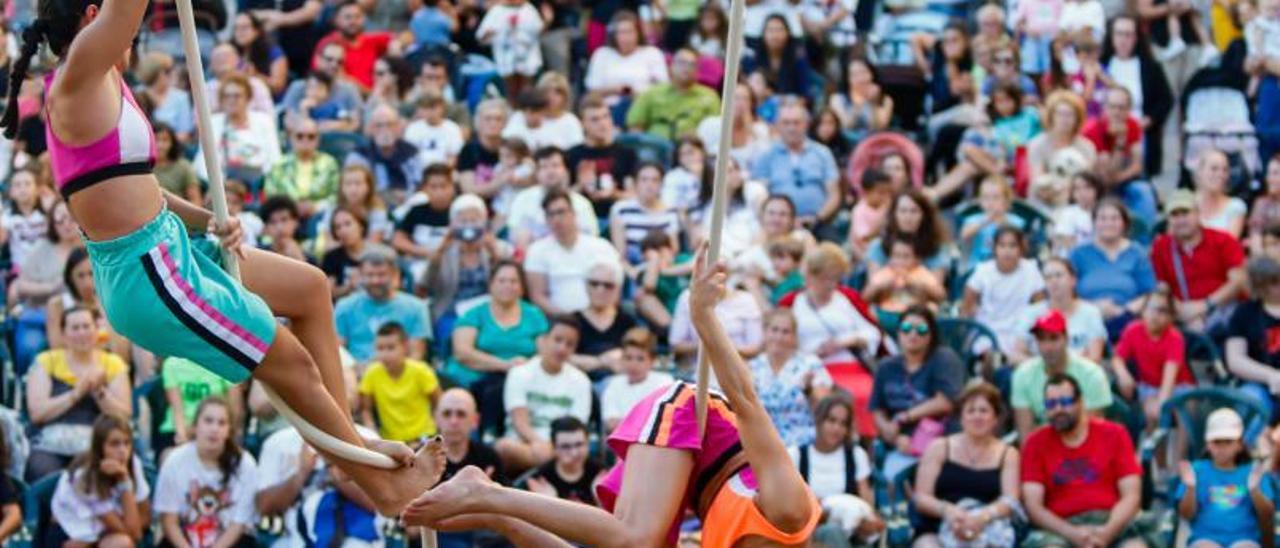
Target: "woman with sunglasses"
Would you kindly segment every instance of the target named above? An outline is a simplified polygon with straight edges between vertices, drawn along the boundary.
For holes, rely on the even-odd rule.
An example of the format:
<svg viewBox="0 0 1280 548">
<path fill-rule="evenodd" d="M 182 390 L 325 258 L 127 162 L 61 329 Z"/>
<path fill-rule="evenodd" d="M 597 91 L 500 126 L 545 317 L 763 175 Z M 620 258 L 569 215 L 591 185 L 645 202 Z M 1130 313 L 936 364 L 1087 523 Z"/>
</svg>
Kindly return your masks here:
<svg viewBox="0 0 1280 548">
<path fill-rule="evenodd" d="M 596 382 L 620 370 L 621 365 L 623 336 L 631 329 L 638 325 L 635 317 L 619 307 L 624 279 L 622 268 L 614 262 L 602 261 L 594 266 L 588 273 L 586 280 L 589 306 L 573 314 L 581 326 L 577 349 L 571 362 L 585 372 Z"/>
<path fill-rule="evenodd" d="M 898 327 L 897 341 L 902 353 L 880 362 L 876 371 L 869 404 L 881 439 L 890 450 L 885 461 L 883 470 L 887 478 L 892 478 L 916 462 L 930 442 L 944 434 L 945 422 L 954 409 L 954 402 L 964 385 L 966 375 L 960 358 L 951 348 L 941 346 L 934 314 L 927 306 L 915 305 L 903 312 Z"/>
</svg>

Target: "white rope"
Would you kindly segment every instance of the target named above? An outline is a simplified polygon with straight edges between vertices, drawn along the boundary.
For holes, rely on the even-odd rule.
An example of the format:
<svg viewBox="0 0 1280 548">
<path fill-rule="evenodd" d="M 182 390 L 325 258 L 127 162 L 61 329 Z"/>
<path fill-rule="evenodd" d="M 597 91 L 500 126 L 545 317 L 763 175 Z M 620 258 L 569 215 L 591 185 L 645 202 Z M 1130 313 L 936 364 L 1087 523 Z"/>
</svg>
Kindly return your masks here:
<svg viewBox="0 0 1280 548">
<path fill-rule="evenodd" d="M 711 221 L 708 250 L 709 264 L 715 264 L 719 259 L 722 229 L 727 201 L 727 171 L 732 142 L 735 93 L 743 44 L 744 0 L 732 0 L 729 17 L 724 79 L 722 85 L 722 105 L 720 119 L 720 134 L 715 165 Z M 699 435 L 704 434 L 706 422 L 709 378 L 709 363 L 705 352 L 700 347 L 697 375 L 696 408 Z"/>
<path fill-rule="evenodd" d="M 195 26 L 191 0 L 177 0 L 177 5 L 186 63 L 192 95 L 198 118 L 199 139 L 203 145 L 203 157 L 209 178 L 209 193 L 215 218 L 220 223 L 228 219 L 223 173 L 212 129 L 211 114 L 206 94 L 207 88 Z M 395 469 L 401 467 L 391 457 L 347 442 L 317 428 L 295 412 L 264 382 L 264 391 L 273 407 L 310 443 L 318 448 L 345 460 L 381 469 Z M 224 264 L 227 270 L 236 280 L 240 280 L 239 264 L 233 252 L 223 248 Z M 434 548 L 436 544 L 435 532 L 423 528 L 422 543 L 425 548 Z"/>
</svg>

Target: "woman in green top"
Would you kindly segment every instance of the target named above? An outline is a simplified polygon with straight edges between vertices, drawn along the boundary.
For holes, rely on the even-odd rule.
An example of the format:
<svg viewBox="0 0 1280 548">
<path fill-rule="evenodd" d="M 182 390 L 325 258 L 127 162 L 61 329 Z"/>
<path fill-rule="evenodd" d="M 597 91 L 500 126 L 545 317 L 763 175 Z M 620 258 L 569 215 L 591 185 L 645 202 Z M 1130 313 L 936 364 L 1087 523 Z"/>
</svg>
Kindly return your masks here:
<svg viewBox="0 0 1280 548">
<path fill-rule="evenodd" d="M 502 389 L 507 371 L 537 354 L 535 339 L 548 330 L 548 320 L 537 307 L 524 300 L 526 292 L 524 271 L 519 263 L 505 260 L 497 262 L 491 271 L 489 282 L 489 301 L 464 312 L 455 325 L 452 335 L 453 355 L 442 374 L 455 384 L 468 388 L 477 398 L 485 426 L 502 425 L 505 418 L 502 399 Z"/>
<path fill-rule="evenodd" d="M 183 154 L 183 145 L 178 141 L 174 128 L 157 121 L 153 126 L 155 137 L 156 154 L 153 172 L 163 188 L 196 204 L 203 204 L 202 188 L 195 171 L 191 164 Z"/>
</svg>

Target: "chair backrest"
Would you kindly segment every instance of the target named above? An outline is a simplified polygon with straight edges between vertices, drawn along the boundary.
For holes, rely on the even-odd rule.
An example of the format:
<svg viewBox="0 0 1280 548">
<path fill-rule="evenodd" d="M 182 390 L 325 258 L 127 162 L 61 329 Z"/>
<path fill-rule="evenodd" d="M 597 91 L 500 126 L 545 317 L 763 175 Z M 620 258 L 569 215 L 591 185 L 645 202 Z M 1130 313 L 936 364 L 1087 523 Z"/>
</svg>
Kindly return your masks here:
<svg viewBox="0 0 1280 548">
<path fill-rule="evenodd" d="M 992 330 L 983 324 L 974 320 L 963 318 L 944 317 L 937 320 L 938 330 L 941 344 L 952 349 L 962 358 L 966 368 L 966 373 L 972 373 L 974 365 L 981 360 L 982 354 L 989 350 L 998 348 L 998 339 Z"/>
<path fill-rule="evenodd" d="M 674 144 L 668 139 L 643 133 L 628 133 L 618 134 L 615 139 L 615 143 L 620 146 L 634 150 L 640 162 L 655 162 L 663 166 L 664 170 L 670 167 L 674 150 Z"/>
<path fill-rule="evenodd" d="M 1245 425 L 1245 440 L 1253 440 L 1267 424 L 1269 415 L 1260 402 L 1237 391 L 1218 387 L 1207 387 L 1195 389 L 1173 396 L 1162 405 L 1160 416 L 1160 428 L 1171 429 L 1175 426 L 1175 416 L 1187 433 L 1186 445 L 1187 453 L 1183 458 L 1193 458 L 1202 454 L 1205 450 L 1204 437 L 1207 418 L 1212 411 L 1226 407 L 1232 408 L 1239 414 Z"/>
<path fill-rule="evenodd" d="M 334 157 L 340 165 L 343 163 L 349 153 L 363 145 L 365 137 L 359 133 L 349 132 L 325 132 L 320 135 L 318 149 Z"/>
<path fill-rule="evenodd" d="M 38 539 L 44 532 L 51 521 L 51 503 L 57 485 L 64 471 L 57 471 L 45 476 L 29 486 L 23 495 L 23 516 L 25 525 L 31 533 L 34 539 Z"/>
<path fill-rule="evenodd" d="M 1228 377 L 1222 357 L 1216 343 L 1207 335 L 1199 331 L 1183 330 L 1182 334 L 1184 339 L 1184 356 L 1198 384 L 1205 385 L 1222 384 Z"/>
</svg>

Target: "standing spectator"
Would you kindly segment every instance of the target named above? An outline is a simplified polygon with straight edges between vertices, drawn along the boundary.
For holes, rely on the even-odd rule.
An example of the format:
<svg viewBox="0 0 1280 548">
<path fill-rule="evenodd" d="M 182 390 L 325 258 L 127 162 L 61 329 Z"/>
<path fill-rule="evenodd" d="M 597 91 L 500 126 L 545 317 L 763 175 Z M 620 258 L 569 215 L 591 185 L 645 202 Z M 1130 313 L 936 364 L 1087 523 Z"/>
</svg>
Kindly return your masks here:
<svg viewBox="0 0 1280 548">
<path fill-rule="evenodd" d="M 575 312 L 587 307 L 589 303 L 586 279 L 589 269 L 599 261 L 618 261 L 617 251 L 606 241 L 598 237 L 579 233 L 575 209 L 569 194 L 557 187 L 546 192 L 541 202 L 551 233 L 530 245 L 525 260 L 529 276 L 529 298 L 549 315 Z"/>
<path fill-rule="evenodd" d="M 1222 231 L 1238 239 L 1243 237 L 1245 224 L 1248 212 L 1248 205 L 1240 198 L 1231 195 L 1230 181 L 1231 171 L 1229 160 L 1226 154 L 1216 149 L 1209 149 L 1202 152 L 1198 159 L 1194 179 L 1198 209 L 1200 216 L 1200 224 L 1204 227 Z"/>
<path fill-rule="evenodd" d="M 761 402 L 778 431 L 783 443 L 789 447 L 813 444 L 815 432 L 813 405 L 830 393 L 833 384 L 830 376 L 815 355 L 797 354 L 797 320 L 790 309 L 776 309 L 764 318 L 764 351 L 748 363 L 752 378 Z"/>
<path fill-rule="evenodd" d="M 424 168 L 416 147 L 403 138 L 404 124 L 398 112 L 390 106 L 382 105 L 372 112 L 366 129 L 367 141 L 349 154 L 344 163 L 344 167 L 361 166 L 368 168 L 375 176 L 376 190 L 394 204 L 402 203 L 406 194 L 415 188 Z"/>
<path fill-rule="evenodd" d="M 925 306 L 913 306 L 901 315 L 897 339 L 901 354 L 882 361 L 876 369 L 869 405 L 880 437 L 890 449 L 883 466 L 886 477 L 892 478 L 918 460 L 930 443 L 943 435 L 946 429 L 945 423 L 955 408 L 954 403 L 963 387 L 965 376 L 964 366 L 954 351 L 942 345 L 934 314 Z"/>
<path fill-rule="evenodd" d="M 1262 526 L 1273 522 L 1276 495 L 1273 478 L 1267 477 L 1268 471 L 1262 462 L 1252 462 L 1244 437 L 1245 431 L 1243 421 L 1233 409 L 1226 407 L 1212 411 L 1206 420 L 1205 435 L 1208 457 L 1179 463 L 1180 484 L 1175 494 L 1180 517 L 1191 522 L 1188 546 L 1259 546 L 1273 543 L 1274 531 Z"/>
<path fill-rule="evenodd" d="M 585 423 L 589 417 L 593 395 L 589 378 L 569 362 L 577 342 L 580 331 L 576 321 L 565 317 L 556 317 L 551 320 L 550 330 L 537 339 L 538 356 L 510 370 L 503 391 L 504 406 L 507 414 L 506 437 L 499 439 L 495 447 L 502 461 L 510 471 L 522 471 L 542 464 L 554 457 L 550 425 L 556 418 L 571 416 Z"/>
<path fill-rule="evenodd" d="M 156 145 L 156 157 L 153 171 L 162 188 L 193 203 L 204 203 L 202 187 L 194 168 L 184 153 L 184 146 L 173 129 L 162 122 L 157 122 L 153 127 Z"/>
<path fill-rule="evenodd" d="M 610 108 L 617 108 L 618 103 L 631 100 L 651 87 L 668 81 L 668 72 L 665 58 L 660 49 L 646 44 L 640 21 L 634 12 L 623 10 L 615 13 L 609 22 L 608 44 L 595 50 L 590 59 L 584 83 L 587 90 L 601 94 Z M 615 120 L 620 120 L 619 116 L 614 115 Z"/>
<path fill-rule="evenodd" d="M 679 48 L 671 59 L 670 70 L 670 83 L 656 85 L 638 96 L 628 111 L 626 125 L 634 132 L 647 132 L 652 135 L 673 141 L 693 133 L 703 118 L 720 114 L 720 102 L 717 93 L 697 81 L 698 54 L 690 48 Z"/>
<path fill-rule="evenodd" d="M 1248 265 L 1248 278 L 1252 299 L 1240 305 L 1232 314 L 1228 328 L 1224 351 L 1227 366 L 1232 374 L 1244 382 L 1241 391 L 1257 398 L 1269 412 L 1269 416 L 1275 416 L 1280 408 L 1275 394 L 1280 394 L 1280 349 L 1272 342 L 1280 339 L 1280 263 L 1280 259 L 1265 256 L 1251 259 Z"/>
<path fill-rule="evenodd" d="M 861 520 L 836 520 L 833 515 L 815 533 L 815 540 L 826 531 L 832 531 L 847 543 L 854 538 L 867 539 L 884 530 L 884 521 L 872 508 L 876 498 L 870 482 L 873 470 L 872 461 L 855 440 L 854 415 L 854 402 L 846 393 L 834 392 L 819 400 L 813 411 L 816 433 L 811 444 L 788 447 L 788 452 L 805 481 L 828 512 L 837 505 L 844 506 L 852 498 L 858 499 L 852 505 L 867 507 Z"/>
<path fill-rule="evenodd" d="M 535 154 L 536 166 L 535 178 L 536 184 L 517 193 L 509 206 L 507 221 L 508 239 L 518 249 L 528 249 L 535 240 L 546 237 L 551 231 L 551 219 L 545 214 L 544 203 L 552 192 L 564 195 L 571 206 L 573 226 L 581 235 L 593 237 L 599 232 L 599 225 L 592 201 L 577 192 L 569 190 L 570 180 L 567 157 L 561 149 L 551 147 L 538 150 Z"/>
<path fill-rule="evenodd" d="M 141 460 L 133 454 L 132 430 L 127 419 L 106 413 L 98 417 L 93 426 L 89 450 L 79 456 L 59 478 L 49 505 L 52 522 L 47 530 L 30 532 L 44 537 L 38 546 L 133 546 L 142 541 L 144 531 L 150 527 L 150 487 L 143 472 Z"/>
<path fill-rule="evenodd" d="M 1081 297 L 1097 306 L 1106 322 L 1110 338 L 1114 340 L 1139 312 L 1144 295 L 1154 288 L 1156 281 L 1148 253 L 1141 245 L 1128 239 L 1131 221 L 1128 208 L 1114 198 L 1105 198 L 1093 208 L 1093 239 L 1078 246 L 1070 254 L 1070 261 L 1078 275 L 1077 291 Z"/>
<path fill-rule="evenodd" d="M 174 84 L 174 59 L 164 52 L 152 51 L 144 56 L 137 70 L 138 79 L 144 87 L 142 95 L 149 100 L 152 106 L 151 115 L 153 121 L 167 125 L 178 135 L 180 143 L 189 142 L 195 129 L 192 103 L 189 93 Z"/>
<path fill-rule="evenodd" d="M 1034 356 L 1037 351 L 1031 329 L 1037 319 L 1050 310 L 1057 310 L 1067 319 L 1068 331 L 1068 350 L 1097 363 L 1102 363 L 1108 342 L 1108 334 L 1103 315 L 1098 306 L 1077 296 L 1077 274 L 1071 263 L 1060 257 L 1053 257 L 1043 262 L 1042 273 L 1045 284 L 1047 298 L 1023 308 L 1019 313 L 1021 325 L 1008 355 L 1009 363 L 1019 363 Z"/>
<path fill-rule="evenodd" d="M 254 513 L 257 465 L 252 455 L 240 448 L 236 440 L 233 416 L 226 401 L 215 397 L 201 403 L 195 415 L 194 440 L 175 449 L 161 466 L 155 491 L 154 510 L 160 517 L 164 541 L 174 546 L 189 546 L 193 548 L 211 548 L 215 546 L 253 546 Z"/>
<path fill-rule="evenodd" d="M 632 188 L 639 161 L 635 150 L 616 144 L 616 130 L 613 119 L 602 96 L 598 94 L 591 94 L 583 99 L 579 109 L 582 118 L 585 140 L 567 151 L 568 170 L 573 175 L 574 189 L 586 195 L 595 206 L 596 216 L 607 216 L 616 200 L 628 189 Z"/>
<path fill-rule="evenodd" d="M 330 43 L 340 44 L 347 55 L 342 66 L 344 73 L 364 92 L 372 88 L 374 80 L 373 70 L 376 60 L 399 46 L 391 32 L 365 32 L 366 16 L 362 3 L 349 1 L 339 6 L 333 20 L 335 30 L 324 37 L 317 44 L 315 50 L 322 55 Z M 313 61 L 313 67 L 319 65 L 318 58 Z"/>
<path fill-rule="evenodd" d="M 957 397 L 956 406 L 960 411 L 961 432 L 931 442 L 922 456 L 916 474 L 914 501 L 919 511 L 926 516 L 918 533 L 923 533 L 913 545 L 919 548 L 933 548 L 957 542 L 979 542 L 985 545 L 1012 546 L 1014 542 L 1013 518 L 1020 513 L 1019 496 L 1020 455 L 1017 449 L 1007 444 L 996 436 L 1005 409 L 1003 396 L 995 386 L 980 381 L 968 387 Z"/>
<path fill-rule="evenodd" d="M 337 331 L 342 343 L 358 361 L 365 362 L 374 357 L 375 332 L 385 323 L 396 322 L 404 328 L 409 338 L 409 356 L 420 360 L 426 357 L 427 341 L 432 338 L 431 325 L 426 304 L 419 299 L 400 290 L 399 272 L 394 251 L 384 246 L 372 245 L 366 248 L 359 258 L 362 289 L 338 301 L 334 310 Z"/>
<path fill-rule="evenodd" d="M 1128 433 L 1123 426 L 1086 415 L 1080 381 L 1065 374 L 1055 374 L 1046 381 L 1041 395 L 1049 410 L 1049 423 L 1024 438 L 1021 468 L 1023 502 L 1034 530 L 1020 545 L 1037 547 L 1054 546 L 1108 546 L 1116 544 L 1124 548 L 1134 548 L 1151 545 L 1135 521 L 1140 509 L 1142 471 Z"/>
<path fill-rule="evenodd" d="M 1026 440 L 1036 426 L 1052 418 L 1053 409 L 1045 398 L 1046 385 L 1053 385 L 1052 379 L 1059 376 L 1068 376 L 1085 391 L 1076 388 L 1074 397 L 1080 399 L 1080 409 L 1084 409 L 1095 415 L 1101 415 L 1112 403 L 1112 396 L 1106 374 L 1100 366 L 1069 351 L 1067 347 L 1068 327 L 1066 320 L 1060 311 L 1050 310 L 1037 319 L 1032 331 L 1035 337 L 1039 355 L 1017 365 L 1012 374 L 1010 401 L 1014 412 L 1015 424 L 1020 438 Z"/>
<path fill-rule="evenodd" d="M 248 182 L 258 181 L 281 157 L 282 153 L 273 116 L 249 109 L 249 100 L 252 88 L 247 77 L 236 72 L 222 79 L 218 92 L 223 110 L 214 114 L 211 120 L 212 134 L 217 136 L 217 147 L 228 178 L 233 178 Z M 208 179 L 205 162 L 197 162 L 195 167 L 198 177 Z M 202 157 L 202 147 L 196 157 Z"/>
<path fill-rule="evenodd" d="M 473 138 L 465 144 L 459 154 L 457 165 L 459 184 L 463 192 L 476 194 L 490 201 L 503 189 L 502 185 L 493 184 L 494 171 L 499 162 L 499 148 L 502 143 L 502 131 L 506 124 L 509 113 L 506 102 L 500 99 L 489 99 L 482 102 L 476 107 Z"/>
<path fill-rule="evenodd" d="M 751 176 L 764 180 L 771 194 L 781 194 L 790 197 L 794 201 L 801 223 L 810 227 L 830 219 L 839 207 L 839 173 L 830 150 L 806 137 L 810 123 L 808 111 L 798 99 L 784 102 L 779 111 L 777 127 L 780 138 L 751 163 Z"/>
<path fill-rule="evenodd" d="M 622 352 L 619 372 L 607 379 L 601 397 L 601 417 L 605 424 L 606 432 L 611 433 L 634 405 L 658 388 L 674 381 L 669 373 L 653 371 L 657 355 L 655 335 L 644 327 L 634 327 L 627 331 L 622 338 Z"/>
<path fill-rule="evenodd" d="M 302 219 L 308 219 L 336 196 L 339 182 L 339 166 L 337 160 L 325 152 L 318 150 L 319 128 L 315 121 L 303 118 L 289 127 L 290 151 L 274 164 L 266 174 L 264 188 L 267 196 L 284 195 L 295 201 Z"/>
<path fill-rule="evenodd" d="M 1042 299 L 1045 292 L 1044 280 L 1033 259 L 1024 258 L 1026 236 L 1020 230 L 1009 225 L 1003 225 L 996 231 L 994 239 L 994 258 L 977 265 L 965 283 L 963 300 L 960 305 L 960 316 L 970 317 L 992 330 L 997 338 L 998 350 L 1007 351 L 1012 348 L 1018 335 L 1018 313 L 1027 306 Z"/>
<path fill-rule="evenodd" d="M 1103 102 L 1104 110 L 1103 114 L 1088 120 L 1082 130 L 1082 135 L 1093 144 L 1098 154 L 1095 168 L 1102 179 L 1106 189 L 1122 198 L 1126 206 L 1137 215 L 1145 219 L 1154 219 L 1159 214 L 1153 189 L 1144 176 L 1144 135 L 1141 120 L 1132 114 L 1132 94 L 1126 87 L 1112 87 L 1106 91 Z"/>
<path fill-rule="evenodd" d="M 387 322 L 378 328 L 375 343 L 376 361 L 369 364 L 360 382 L 362 421 L 367 428 L 377 428 L 382 438 L 415 446 L 424 442 L 428 436 L 435 435 L 437 430 L 432 411 L 440 398 L 440 385 L 432 368 L 426 362 L 408 358 L 408 337 L 402 326 L 394 322 Z"/>
<path fill-rule="evenodd" d="M 330 95 L 335 103 L 344 111 L 357 118 L 351 121 L 358 124 L 363 118 L 358 117 L 363 103 L 361 98 L 362 90 L 342 76 L 342 70 L 348 56 L 344 47 L 340 43 L 332 42 L 321 48 L 317 48 L 314 64 L 307 72 L 311 74 L 325 74 L 331 81 Z M 298 117 L 306 112 L 300 106 L 305 97 L 309 79 L 298 78 L 292 81 L 287 88 L 280 102 L 287 117 Z M 305 0 L 312 3 L 317 0 Z M 288 42 L 282 42 L 288 48 Z M 307 56 L 312 56 L 308 51 Z"/>
<path fill-rule="evenodd" d="M 579 324 L 581 332 L 573 359 L 574 364 L 589 375 L 595 382 L 621 370 L 622 337 L 637 324 L 636 317 L 620 308 L 625 277 L 621 266 L 613 261 L 606 260 L 594 264 L 586 274 L 588 305 L 581 310 L 574 312 L 573 316 Z"/>
<path fill-rule="evenodd" d="M 488 8 L 476 31 L 477 36 L 481 42 L 492 46 L 493 58 L 499 75 L 504 78 L 509 96 L 517 96 L 538 72 L 543 63 L 539 39 L 545 23 L 537 9 L 528 0 L 504 0 Z"/>
<path fill-rule="evenodd" d="M 578 502 L 593 506 L 599 505 L 595 495 L 595 483 L 605 468 L 590 456 L 589 436 L 586 425 L 580 420 L 571 416 L 563 416 L 551 422 L 549 433 L 555 457 L 539 466 L 534 474 L 527 481 L 527 489 L 540 494 Z"/>
<path fill-rule="evenodd" d="M 645 162 L 637 168 L 635 183 L 632 188 L 632 197 L 614 203 L 610 213 L 610 236 L 619 254 L 629 269 L 635 269 L 644 259 L 641 243 L 651 232 L 665 233 L 673 242 L 679 238 L 681 219 L 677 210 L 661 198 L 663 170 L 660 164 Z"/>
<path fill-rule="evenodd" d="M 1168 223 L 1167 233 L 1158 236 L 1152 245 L 1151 260 L 1156 279 L 1174 289 L 1174 294 L 1178 302 L 1178 318 L 1187 328 L 1205 331 L 1214 337 L 1225 327 L 1231 311 L 1245 287 L 1244 264 L 1244 250 L 1238 239 L 1227 233 L 1202 226 L 1195 196 L 1188 191 L 1180 190 L 1175 192 L 1165 201 L 1165 212 Z"/>
<path fill-rule="evenodd" d="M 1130 91 L 1132 113 L 1140 118 L 1144 132 L 1145 172 L 1151 179 L 1165 175 L 1167 162 L 1164 153 L 1165 125 L 1175 105 L 1175 98 L 1163 70 L 1154 57 L 1145 29 L 1140 26 L 1136 17 L 1132 15 L 1121 14 L 1110 20 L 1106 39 L 1103 44 L 1101 62 L 1112 82 Z M 1172 150 L 1168 159 L 1172 160 Z"/>
<path fill-rule="evenodd" d="M 1195 387 L 1195 380 L 1185 358 L 1185 342 L 1179 329 L 1173 324 L 1175 306 L 1169 287 L 1161 285 L 1144 298 L 1140 320 L 1136 319 L 1127 326 L 1118 341 L 1111 362 L 1119 394 L 1128 400 L 1141 402 L 1148 425 L 1158 425 L 1163 404 L 1171 397 Z"/>
</svg>

